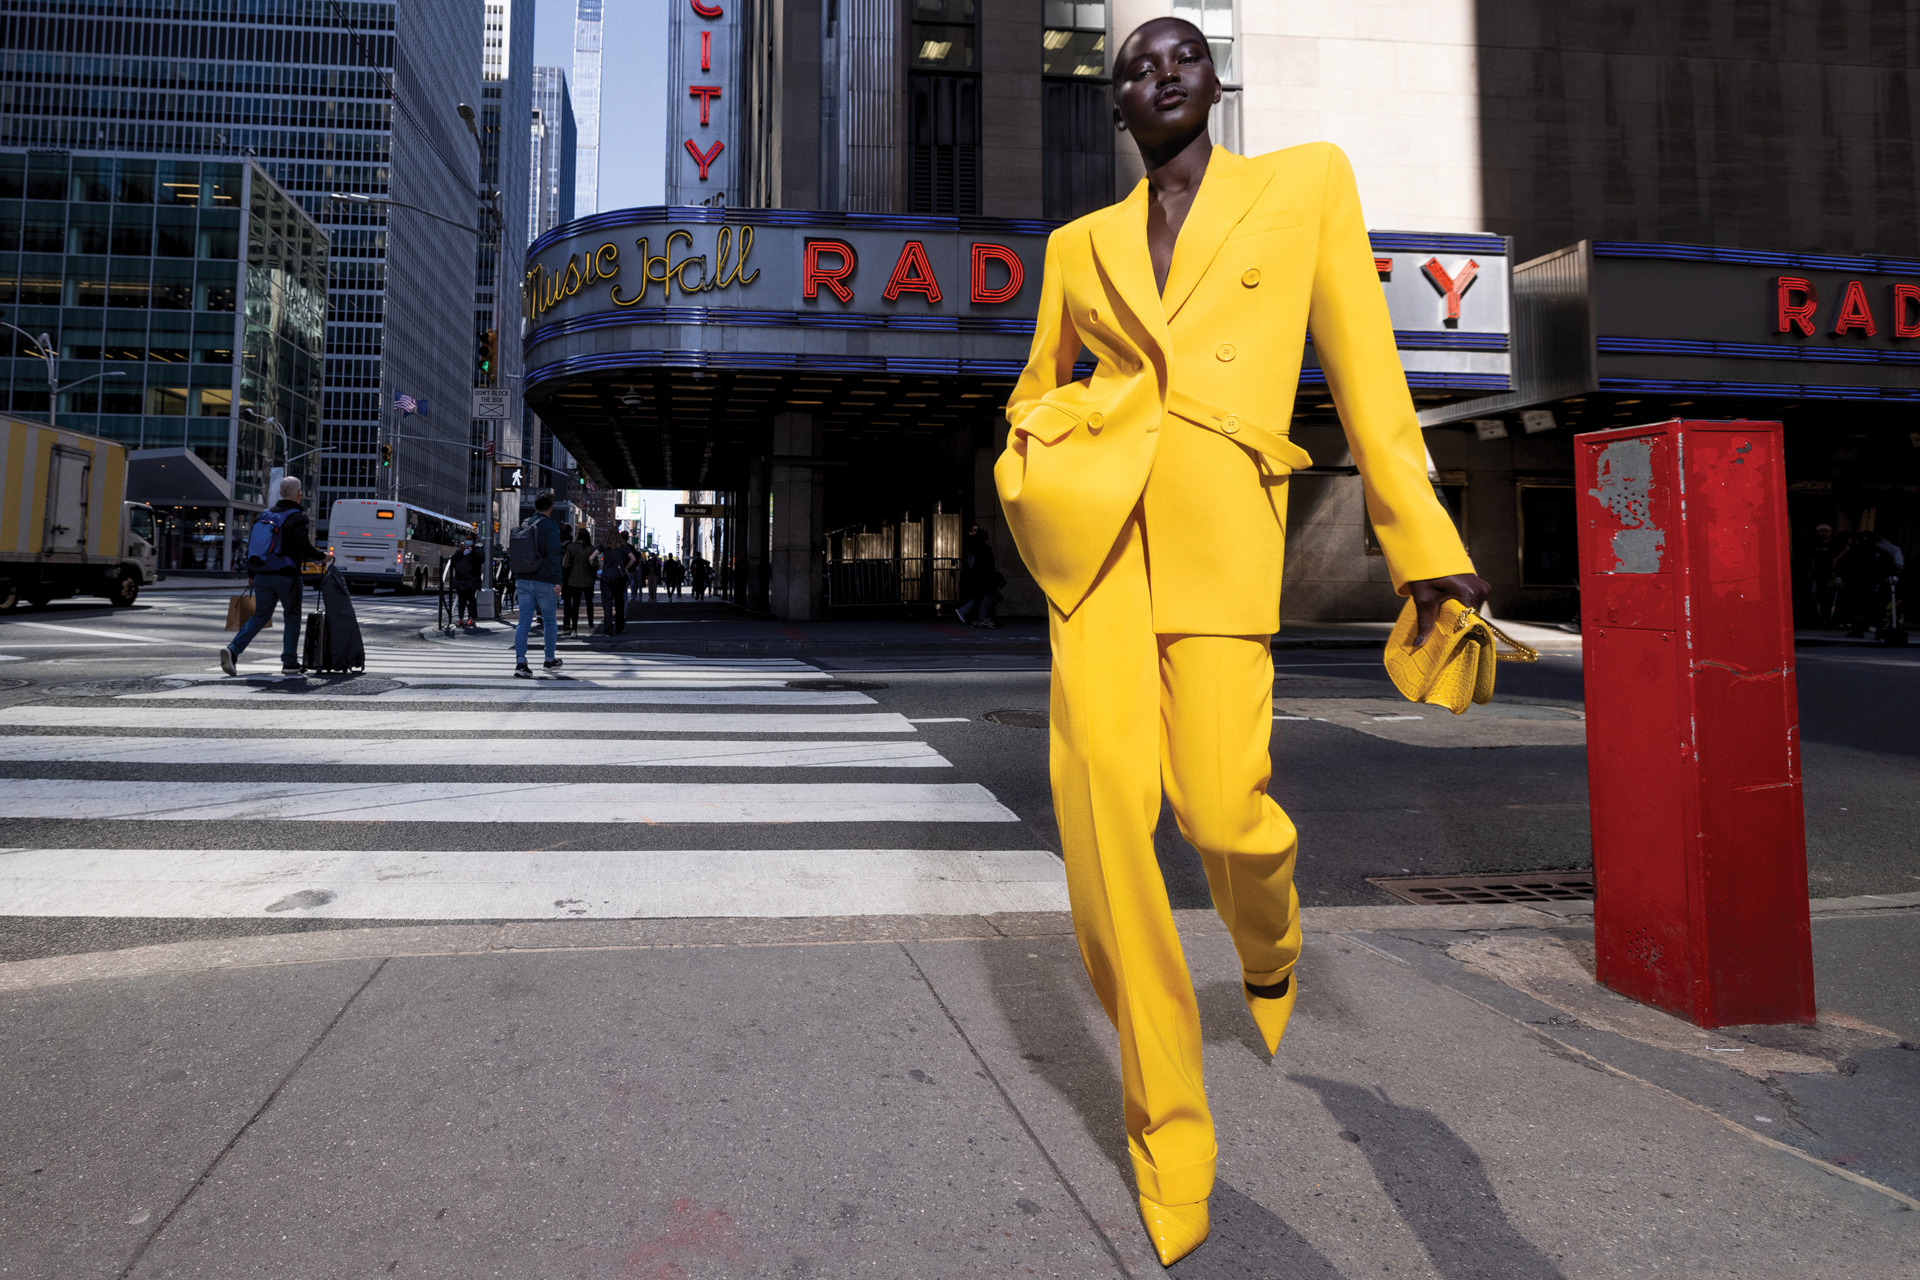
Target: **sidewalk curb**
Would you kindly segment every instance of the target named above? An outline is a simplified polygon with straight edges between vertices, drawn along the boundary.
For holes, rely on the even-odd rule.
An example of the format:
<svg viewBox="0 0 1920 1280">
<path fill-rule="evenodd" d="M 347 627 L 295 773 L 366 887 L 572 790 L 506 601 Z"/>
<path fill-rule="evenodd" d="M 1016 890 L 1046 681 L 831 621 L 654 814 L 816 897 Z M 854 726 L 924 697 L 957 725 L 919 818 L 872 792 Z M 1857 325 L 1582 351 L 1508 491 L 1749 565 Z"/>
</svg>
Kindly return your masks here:
<svg viewBox="0 0 1920 1280">
<path fill-rule="evenodd" d="M 0 963 L 0 993 L 93 980 L 377 958 L 506 954 L 519 952 L 829 945 L 946 940 L 994 940 L 1071 934 L 1070 916 L 1061 912 L 955 916 L 744 917 L 373 925 L 170 943 Z M 1416 930 L 1460 933 L 1576 927 L 1591 924 L 1591 903 L 1574 901 L 1535 906 L 1350 906 L 1302 908 L 1302 929 L 1315 935 Z M 1920 892 L 1812 900 L 1809 908 L 1816 919 L 1920 909 Z M 1225 929 L 1211 910 L 1193 909 L 1174 912 L 1184 932 L 1209 933 Z"/>
</svg>

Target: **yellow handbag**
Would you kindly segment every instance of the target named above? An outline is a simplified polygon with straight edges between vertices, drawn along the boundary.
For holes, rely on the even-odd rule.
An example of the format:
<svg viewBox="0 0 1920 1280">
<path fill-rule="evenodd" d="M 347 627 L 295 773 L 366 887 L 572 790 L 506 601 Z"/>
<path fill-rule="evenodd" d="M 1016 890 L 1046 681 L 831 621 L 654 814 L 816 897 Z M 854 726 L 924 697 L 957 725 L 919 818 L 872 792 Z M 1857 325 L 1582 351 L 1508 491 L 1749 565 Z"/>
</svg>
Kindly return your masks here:
<svg viewBox="0 0 1920 1280">
<path fill-rule="evenodd" d="M 1408 598 L 1389 638 L 1384 657 L 1385 667 L 1398 690 L 1411 701 L 1447 707 L 1456 714 L 1464 713 L 1472 703 L 1485 704 L 1491 701 L 1497 660 L 1535 662 L 1539 652 L 1513 639 L 1472 610 L 1451 599 L 1444 600 L 1433 629 L 1424 644 L 1415 649 L 1411 643 L 1418 627 L 1416 603 Z M 1509 646 L 1510 652 L 1497 651 L 1496 639 Z"/>
</svg>

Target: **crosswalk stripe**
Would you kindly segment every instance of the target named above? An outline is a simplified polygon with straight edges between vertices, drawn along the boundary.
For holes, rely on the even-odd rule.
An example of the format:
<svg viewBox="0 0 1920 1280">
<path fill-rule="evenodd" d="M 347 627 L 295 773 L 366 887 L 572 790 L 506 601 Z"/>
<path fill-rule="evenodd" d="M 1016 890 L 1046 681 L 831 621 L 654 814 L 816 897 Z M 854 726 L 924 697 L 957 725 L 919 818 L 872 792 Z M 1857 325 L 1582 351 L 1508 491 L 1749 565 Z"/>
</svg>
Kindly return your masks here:
<svg viewBox="0 0 1920 1280">
<path fill-rule="evenodd" d="M 529 822 L 545 825 L 581 823 L 699 823 L 1016 822 L 1020 819 L 979 784 L 860 783 L 676 784 L 598 782 L 581 784 L 415 783 L 206 783 L 15 779 L 0 789 L 0 818 L 180 821 L 297 821 L 474 823 Z"/>
<path fill-rule="evenodd" d="M 452 687 L 418 685 L 371 694 L 332 694 L 313 692 L 288 696 L 268 685 L 237 683 L 200 684 L 180 689 L 116 695 L 119 700 L 254 701 L 267 702 L 296 695 L 302 704 L 313 702 L 341 704 L 458 702 L 465 703 L 625 705 L 845 706 L 874 704 L 871 696 L 855 691 L 792 690 L 781 688 L 612 688 L 607 685 L 511 681 L 488 686 L 461 682 Z"/>
<path fill-rule="evenodd" d="M 359 733 L 402 731 L 425 733 L 524 733 L 570 731 L 607 732 L 773 734 L 913 733 L 913 727 L 898 713 L 778 713 L 574 711 L 410 711 L 392 707 L 357 709 L 330 707 L 304 708 L 281 701 L 269 706 L 250 703 L 235 707 L 76 706 L 29 704 L 0 708 L 0 728 L 60 728 L 210 730 L 256 729 L 318 733 L 337 730 Z"/>
<path fill-rule="evenodd" d="M 914 849 L 462 852 L 219 850 L 25 849 L 0 858 L 0 883 L 13 915 L 208 918 L 311 916 L 350 919 L 543 919 L 748 916 L 774 917 L 1063 911 L 1068 907 L 1062 864 L 1045 850 L 957 851 Z"/>
<path fill-rule="evenodd" d="M 952 767 L 931 746 L 922 741 L 781 742 L 680 739 L 614 739 L 559 736 L 544 738 L 221 738 L 134 736 L 0 735 L 0 763 L 45 763 L 49 762 L 213 766 L 500 766 L 533 767 L 601 766 L 698 767 Z"/>
</svg>

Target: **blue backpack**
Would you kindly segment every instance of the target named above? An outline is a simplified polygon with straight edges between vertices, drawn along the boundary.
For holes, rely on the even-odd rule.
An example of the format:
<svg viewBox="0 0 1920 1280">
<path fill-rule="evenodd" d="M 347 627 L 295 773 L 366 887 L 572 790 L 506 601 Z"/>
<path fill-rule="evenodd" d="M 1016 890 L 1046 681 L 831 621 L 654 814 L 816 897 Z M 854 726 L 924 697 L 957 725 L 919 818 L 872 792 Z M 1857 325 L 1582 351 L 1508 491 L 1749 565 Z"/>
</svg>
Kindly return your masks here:
<svg viewBox="0 0 1920 1280">
<path fill-rule="evenodd" d="M 295 562 L 282 552 L 282 534 L 285 521 L 294 511 L 277 511 L 269 510 L 257 517 L 250 533 L 247 557 L 248 568 L 256 572 L 273 572 L 292 568 Z"/>
</svg>

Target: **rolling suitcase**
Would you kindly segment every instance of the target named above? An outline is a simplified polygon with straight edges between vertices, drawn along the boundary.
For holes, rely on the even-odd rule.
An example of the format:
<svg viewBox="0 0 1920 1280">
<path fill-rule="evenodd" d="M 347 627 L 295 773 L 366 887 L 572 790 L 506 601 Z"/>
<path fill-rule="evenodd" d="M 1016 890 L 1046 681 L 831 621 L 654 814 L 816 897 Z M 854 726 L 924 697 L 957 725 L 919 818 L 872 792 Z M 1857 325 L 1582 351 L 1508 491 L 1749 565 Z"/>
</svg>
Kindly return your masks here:
<svg viewBox="0 0 1920 1280">
<path fill-rule="evenodd" d="M 328 669 L 329 646 L 327 620 L 324 613 L 315 612 L 307 615 L 302 653 L 302 666 L 308 671 L 324 671 Z"/>
</svg>

